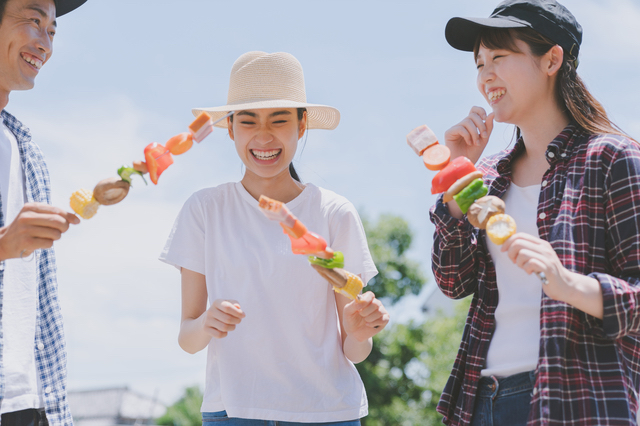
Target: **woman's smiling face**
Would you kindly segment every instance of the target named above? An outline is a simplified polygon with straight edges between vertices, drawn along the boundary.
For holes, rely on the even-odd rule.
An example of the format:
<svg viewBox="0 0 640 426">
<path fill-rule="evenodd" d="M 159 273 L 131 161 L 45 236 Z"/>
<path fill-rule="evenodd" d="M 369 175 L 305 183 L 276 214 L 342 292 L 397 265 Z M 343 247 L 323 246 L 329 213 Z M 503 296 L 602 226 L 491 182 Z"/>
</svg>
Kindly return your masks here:
<svg viewBox="0 0 640 426">
<path fill-rule="evenodd" d="M 509 123 L 518 125 L 527 114 L 538 105 L 548 100 L 550 81 L 547 74 L 541 69 L 539 62 L 533 55 L 527 43 L 518 39 L 514 40 L 519 52 L 503 49 L 490 49 L 480 44 L 476 60 L 477 71 L 477 87 L 494 110 L 496 121 Z"/>
<path fill-rule="evenodd" d="M 243 110 L 234 114 L 233 121 L 229 120 L 229 135 L 234 140 L 237 152 L 246 167 L 247 172 L 263 178 L 271 178 L 289 172 L 289 165 L 293 160 L 297 147 L 298 141 L 304 133 L 306 126 L 306 111 L 301 120 L 298 120 L 297 108 L 272 108 L 268 109 Z"/>
</svg>

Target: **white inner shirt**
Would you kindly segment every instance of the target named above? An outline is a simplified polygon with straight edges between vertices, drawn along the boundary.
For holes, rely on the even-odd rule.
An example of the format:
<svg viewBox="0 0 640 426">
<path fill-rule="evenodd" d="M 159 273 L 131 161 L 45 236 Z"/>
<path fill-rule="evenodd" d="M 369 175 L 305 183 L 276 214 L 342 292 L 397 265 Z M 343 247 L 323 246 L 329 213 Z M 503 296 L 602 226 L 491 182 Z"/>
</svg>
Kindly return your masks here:
<svg viewBox="0 0 640 426">
<path fill-rule="evenodd" d="M 499 295 L 499 302 L 495 312 L 495 329 L 488 351 L 485 368 L 481 372 L 481 376 L 490 376 L 503 377 L 535 369 L 539 359 L 541 283 L 536 274 L 529 275 L 510 260 L 506 253 L 501 251 L 501 246 L 492 243 L 487 236 L 487 243 L 496 271 L 497 284 Z M 506 208 L 506 213 L 513 217 L 517 225 L 517 231 L 539 237 L 537 225 L 537 209 L 541 185 L 519 187 L 512 183 L 503 198 Z"/>
<path fill-rule="evenodd" d="M 2 315 L 3 347 L 3 371 L 5 378 L 5 394 L 0 406 L 0 414 L 28 409 L 45 407 L 35 361 L 35 343 L 37 295 L 37 284 L 35 254 L 22 259 L 6 259 L 3 283 L 3 310 Z M 0 131 L 0 192 L 2 199 L 2 209 L 5 227 L 13 222 L 25 203 L 25 182 L 20 155 L 16 139 L 3 122 Z"/>
</svg>

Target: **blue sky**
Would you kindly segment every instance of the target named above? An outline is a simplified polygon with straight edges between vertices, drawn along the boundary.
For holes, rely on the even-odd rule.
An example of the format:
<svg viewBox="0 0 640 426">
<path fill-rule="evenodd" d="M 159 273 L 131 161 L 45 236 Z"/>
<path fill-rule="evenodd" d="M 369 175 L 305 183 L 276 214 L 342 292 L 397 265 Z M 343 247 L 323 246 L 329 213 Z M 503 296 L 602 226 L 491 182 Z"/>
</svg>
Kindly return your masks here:
<svg viewBox="0 0 640 426">
<path fill-rule="evenodd" d="M 114 176 L 119 166 L 143 159 L 142 151 L 149 142 L 163 142 L 185 129 L 192 120 L 191 107 L 225 105 L 230 68 L 237 57 L 250 50 L 285 51 L 297 56 L 305 71 L 308 102 L 332 105 L 341 110 L 342 122 L 335 131 L 311 130 L 294 163 L 303 179 L 343 194 L 372 219 L 383 213 L 399 214 L 409 221 L 416 234 L 412 257 L 422 262 L 425 273 L 430 276 L 430 253 L 433 229 L 427 216 L 434 199 L 429 190 L 433 175 L 406 144 L 406 134 L 418 125 L 427 124 L 442 138 L 445 130 L 465 117 L 472 105 L 486 106 L 476 87 L 472 55 L 451 49 L 443 38 L 446 21 L 453 16 L 488 16 L 498 2 L 485 0 L 423 1 L 243 1 L 192 0 L 172 1 L 90 0 L 78 10 L 59 19 L 53 58 L 42 68 L 33 91 L 12 93 L 7 109 L 29 126 L 50 164 L 54 204 L 67 208 L 70 194 L 81 187 L 92 188 L 99 180 Z M 60 293 L 69 351 L 69 389 L 85 389 L 124 385 L 172 403 L 187 385 L 204 384 L 204 353 L 188 355 L 177 346 L 180 309 L 179 272 L 156 259 L 185 198 L 198 189 L 242 179 L 242 166 L 225 131 L 217 129 L 209 138 L 175 160 L 156 186 L 136 182 L 123 203 L 101 208 L 95 217 L 70 230 L 57 245 Z M 594 95 L 604 104 L 613 120 L 634 137 L 640 138 L 639 92 L 640 82 L 640 0 L 567 0 L 562 2 L 574 13 L 585 30 L 579 72 Z M 513 133 L 511 126 L 497 125 L 485 153 L 493 153 L 507 146 Z M 406 302 L 404 311 L 416 313 L 420 298 Z"/>
</svg>

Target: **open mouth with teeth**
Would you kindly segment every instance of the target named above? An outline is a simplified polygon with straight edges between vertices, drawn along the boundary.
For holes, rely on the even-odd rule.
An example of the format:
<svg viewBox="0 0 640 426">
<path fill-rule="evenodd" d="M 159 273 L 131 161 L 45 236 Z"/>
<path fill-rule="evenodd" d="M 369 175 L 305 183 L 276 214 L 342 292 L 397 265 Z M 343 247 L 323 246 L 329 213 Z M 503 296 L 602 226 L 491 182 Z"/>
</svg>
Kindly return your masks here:
<svg viewBox="0 0 640 426">
<path fill-rule="evenodd" d="M 251 154 L 258 160 L 263 161 L 270 161 L 274 160 L 281 154 L 282 150 L 283 149 L 269 150 L 265 151 L 257 150 L 252 150 L 254 149 L 250 150 Z"/>
<path fill-rule="evenodd" d="M 21 55 L 22 59 L 33 67 L 37 70 L 40 70 L 43 64 L 43 61 L 31 55 L 30 55 L 23 53 Z"/>
<path fill-rule="evenodd" d="M 492 104 L 497 102 L 499 100 L 505 95 L 506 91 L 505 89 L 497 89 L 499 90 L 494 90 L 488 93 L 487 96 L 489 100 Z"/>
</svg>

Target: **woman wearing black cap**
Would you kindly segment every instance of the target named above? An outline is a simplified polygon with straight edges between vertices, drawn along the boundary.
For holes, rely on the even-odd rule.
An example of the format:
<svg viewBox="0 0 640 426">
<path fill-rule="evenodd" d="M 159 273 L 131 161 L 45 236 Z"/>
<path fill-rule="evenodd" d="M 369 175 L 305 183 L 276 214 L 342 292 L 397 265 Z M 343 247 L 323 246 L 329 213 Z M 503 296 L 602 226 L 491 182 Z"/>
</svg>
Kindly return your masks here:
<svg viewBox="0 0 640 426">
<path fill-rule="evenodd" d="M 448 425 L 477 425 L 623 425 L 636 424 L 640 378 L 640 146 L 610 122 L 602 105 L 592 97 L 576 73 L 583 29 L 568 10 L 553 0 L 508 0 L 499 5 L 489 19 L 452 18 L 446 26 L 446 39 L 456 49 L 473 52 L 478 70 L 477 86 L 494 111 L 488 115 L 483 108 L 473 107 L 468 117 L 447 131 L 445 139 L 453 157 L 465 156 L 477 163 L 487 143 L 495 120 L 517 126 L 516 146 L 478 162 L 490 194 L 504 199 L 507 213 L 515 218 L 519 231 L 499 247 L 488 240 L 486 233 L 471 226 L 455 203 L 438 201 L 430 213 L 436 229 L 433 251 L 433 272 L 442 291 L 452 299 L 474 295 L 458 356 L 438 408 Z"/>
</svg>

